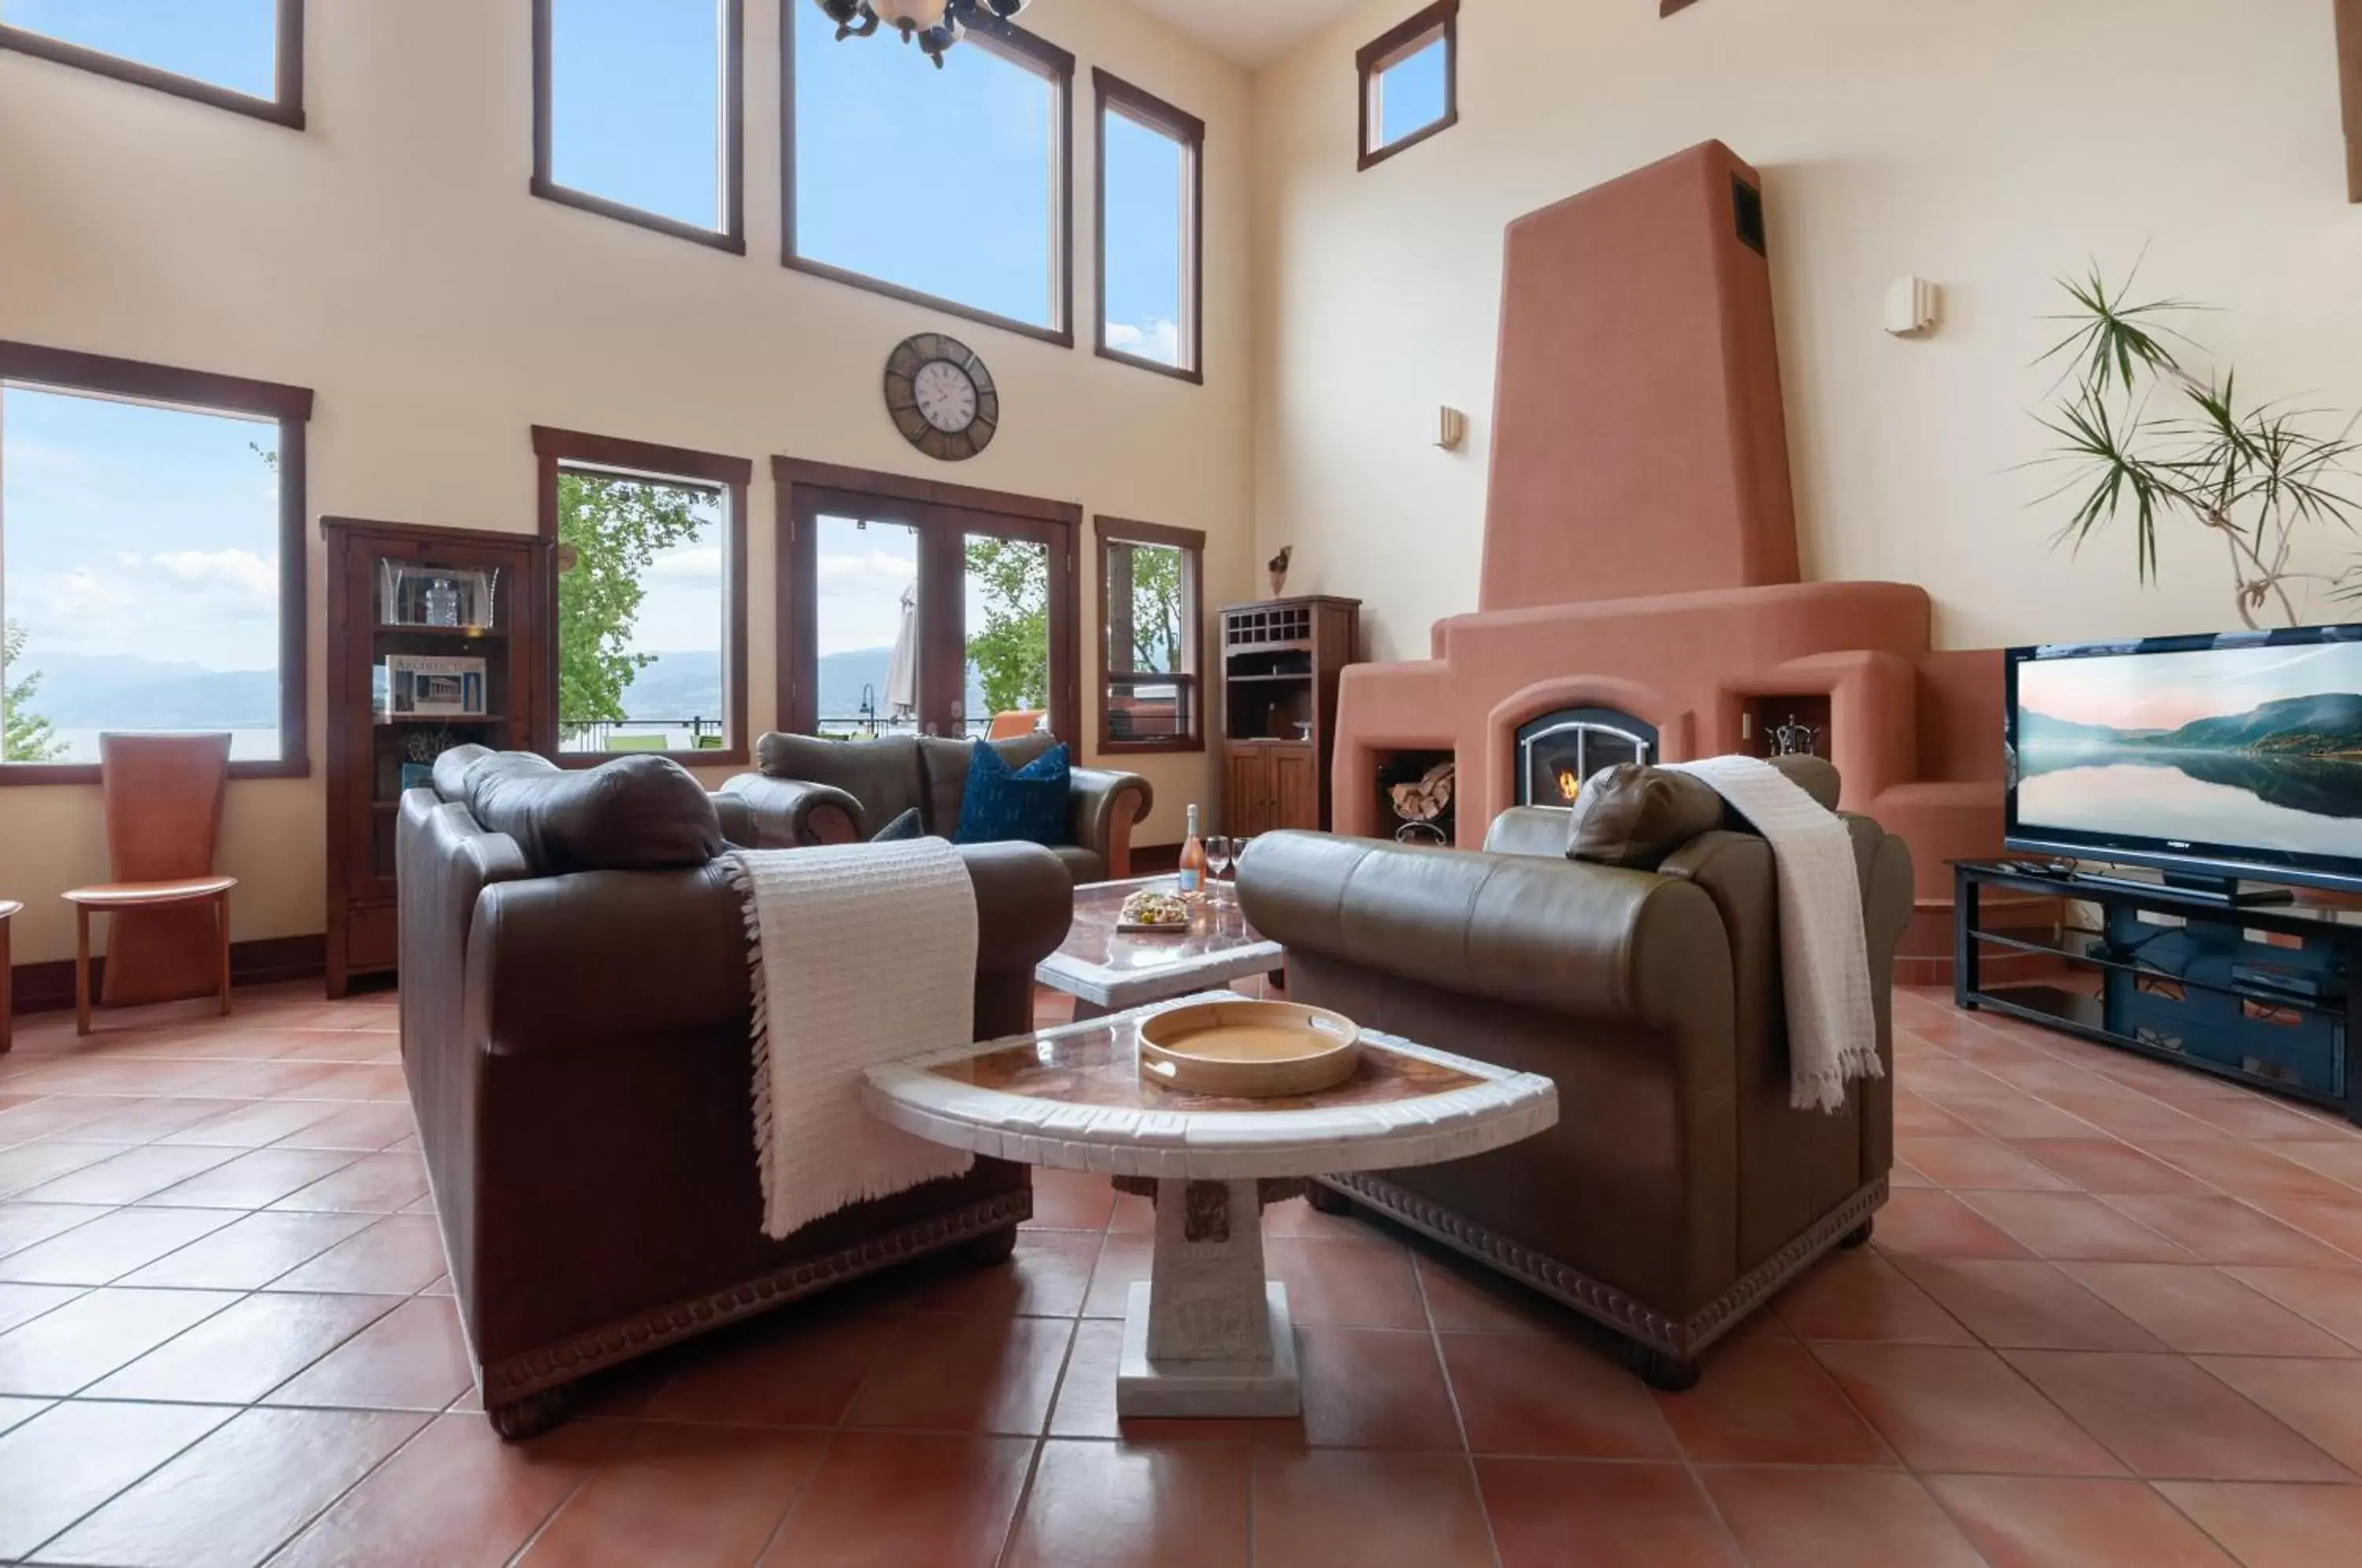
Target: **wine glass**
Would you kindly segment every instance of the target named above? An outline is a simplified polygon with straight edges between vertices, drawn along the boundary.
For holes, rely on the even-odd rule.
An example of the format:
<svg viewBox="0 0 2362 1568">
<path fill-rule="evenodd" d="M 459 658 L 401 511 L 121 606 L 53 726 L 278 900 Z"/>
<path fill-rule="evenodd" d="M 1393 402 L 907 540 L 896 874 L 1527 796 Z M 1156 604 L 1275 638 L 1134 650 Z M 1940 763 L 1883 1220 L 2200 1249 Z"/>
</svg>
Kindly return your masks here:
<svg viewBox="0 0 2362 1568">
<path fill-rule="evenodd" d="M 1209 889 L 1211 896 L 1219 900 L 1220 883 L 1224 873 L 1232 862 L 1234 852 L 1232 840 L 1230 836 L 1218 834 L 1207 837 L 1204 842 L 1209 878 Z"/>
</svg>

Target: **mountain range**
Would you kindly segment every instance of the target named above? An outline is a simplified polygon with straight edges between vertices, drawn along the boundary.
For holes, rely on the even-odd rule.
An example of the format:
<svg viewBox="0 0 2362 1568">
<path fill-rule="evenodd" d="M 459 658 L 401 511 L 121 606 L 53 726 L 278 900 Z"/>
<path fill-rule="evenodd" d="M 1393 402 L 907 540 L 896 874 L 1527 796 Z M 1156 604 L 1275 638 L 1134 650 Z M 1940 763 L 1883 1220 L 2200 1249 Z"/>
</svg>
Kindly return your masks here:
<svg viewBox="0 0 2362 1568">
<path fill-rule="evenodd" d="M 2202 718 L 2170 730 L 2116 728 L 2062 720 L 2028 708 L 2022 712 L 2017 733 L 2021 747 L 2055 749 L 2135 749 L 2181 752 L 2244 752 L 2294 756 L 2362 756 L 2362 693 L 2321 693 L 2267 701 L 2244 712 Z"/>
<path fill-rule="evenodd" d="M 147 659 L 130 656 L 52 653 L 24 660 L 6 673 L 12 683 L 36 672 L 40 679 L 28 708 L 61 729 L 138 728 L 270 728 L 279 722 L 279 679 L 276 670 L 215 670 L 193 663 Z M 625 693 L 626 712 L 653 719 L 710 717 L 720 712 L 720 655 L 714 651 L 661 652 L 637 676 Z M 882 711 L 892 649 L 878 647 L 831 654 L 818 660 L 819 712 L 827 720 L 858 718 L 866 687 Z M 971 714 L 986 712 L 980 685 L 971 679 L 966 698 Z"/>
</svg>

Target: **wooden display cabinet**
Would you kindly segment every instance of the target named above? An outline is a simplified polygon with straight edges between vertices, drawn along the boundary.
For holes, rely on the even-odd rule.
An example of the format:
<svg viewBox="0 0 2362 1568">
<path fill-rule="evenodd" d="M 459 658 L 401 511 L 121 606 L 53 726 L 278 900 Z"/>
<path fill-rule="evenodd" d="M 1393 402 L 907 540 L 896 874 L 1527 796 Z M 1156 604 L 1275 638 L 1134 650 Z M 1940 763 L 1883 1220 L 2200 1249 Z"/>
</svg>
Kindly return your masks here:
<svg viewBox="0 0 2362 1568">
<path fill-rule="evenodd" d="M 441 750 L 469 742 L 510 750 L 530 746 L 545 697 L 543 585 L 546 547 L 537 536 L 325 517 L 320 526 L 327 551 L 326 760 L 327 989 L 331 997 L 344 996 L 358 977 L 392 974 L 399 955 L 395 837 L 405 766 L 425 769 Z M 393 711 L 381 674 L 390 655 L 481 660 L 481 712 L 456 714 Z"/>
<path fill-rule="evenodd" d="M 1327 830 L 1331 821 L 1330 780 L 1339 672 L 1357 657 L 1359 601 L 1324 596 L 1305 596 L 1230 607 L 1220 613 L 1223 785 L 1221 830 L 1235 837 L 1283 828 Z"/>
</svg>

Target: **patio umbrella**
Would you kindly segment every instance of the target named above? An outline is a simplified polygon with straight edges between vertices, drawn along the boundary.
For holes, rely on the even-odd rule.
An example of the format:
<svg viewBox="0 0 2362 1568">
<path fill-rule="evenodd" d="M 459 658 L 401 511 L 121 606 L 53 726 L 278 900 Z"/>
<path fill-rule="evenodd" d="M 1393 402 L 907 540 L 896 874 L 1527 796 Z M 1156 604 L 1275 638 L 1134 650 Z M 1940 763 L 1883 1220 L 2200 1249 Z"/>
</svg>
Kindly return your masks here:
<svg viewBox="0 0 2362 1568">
<path fill-rule="evenodd" d="M 886 685 L 886 700 L 890 715 L 907 718 L 915 712 L 917 699 L 915 582 L 904 587 L 900 597 L 899 626 L 889 663 Z"/>
</svg>

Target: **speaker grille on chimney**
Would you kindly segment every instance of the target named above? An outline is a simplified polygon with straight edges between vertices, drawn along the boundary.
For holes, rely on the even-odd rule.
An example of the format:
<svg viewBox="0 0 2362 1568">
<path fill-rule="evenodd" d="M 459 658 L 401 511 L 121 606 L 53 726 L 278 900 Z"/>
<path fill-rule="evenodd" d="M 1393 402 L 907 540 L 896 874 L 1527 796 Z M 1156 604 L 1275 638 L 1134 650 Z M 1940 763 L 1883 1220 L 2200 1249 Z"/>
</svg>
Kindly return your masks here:
<svg viewBox="0 0 2362 1568">
<path fill-rule="evenodd" d="M 1768 255 L 1762 200 L 1760 191 L 1735 174 L 1732 178 L 1735 222 L 1738 237 L 1760 254 Z"/>
</svg>

